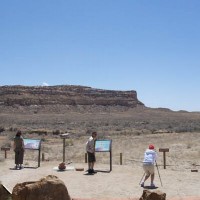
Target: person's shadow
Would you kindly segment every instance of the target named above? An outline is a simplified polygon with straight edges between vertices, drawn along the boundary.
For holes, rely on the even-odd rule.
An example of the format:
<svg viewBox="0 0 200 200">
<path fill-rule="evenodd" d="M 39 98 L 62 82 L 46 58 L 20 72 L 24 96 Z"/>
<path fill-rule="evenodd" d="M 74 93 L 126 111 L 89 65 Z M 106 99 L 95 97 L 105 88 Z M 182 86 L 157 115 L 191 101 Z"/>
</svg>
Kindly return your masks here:
<svg viewBox="0 0 200 200">
<path fill-rule="evenodd" d="M 37 169 L 39 167 L 24 167 L 24 166 L 20 168 L 12 167 L 14 168 L 8 168 L 11 170 L 21 170 L 26 168 L 27 169 Z"/>
<path fill-rule="evenodd" d="M 86 173 L 83 175 L 94 175 L 96 173 Z"/>
<path fill-rule="evenodd" d="M 142 188 L 147 189 L 157 189 L 159 187 L 153 186 L 145 186 Z"/>
</svg>

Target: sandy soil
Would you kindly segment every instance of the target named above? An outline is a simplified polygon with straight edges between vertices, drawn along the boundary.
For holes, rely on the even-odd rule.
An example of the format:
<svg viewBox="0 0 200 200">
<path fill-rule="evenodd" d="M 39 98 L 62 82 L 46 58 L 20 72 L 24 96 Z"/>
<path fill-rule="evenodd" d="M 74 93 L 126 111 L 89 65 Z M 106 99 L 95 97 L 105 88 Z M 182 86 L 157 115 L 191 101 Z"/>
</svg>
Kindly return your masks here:
<svg viewBox="0 0 200 200">
<path fill-rule="evenodd" d="M 47 175 L 55 175 L 61 179 L 66 184 L 69 193 L 72 198 L 79 199 L 77 198 L 86 199 L 127 199 L 132 200 L 139 199 L 144 189 L 140 187 L 139 183 L 143 175 L 142 167 L 134 165 L 113 165 L 111 173 L 99 171 L 109 171 L 109 165 L 96 163 L 95 168 L 98 172 L 94 175 L 86 175 L 87 163 L 72 163 L 68 166 L 73 168 L 84 168 L 84 171 L 66 171 L 60 172 L 54 169 L 59 163 L 57 162 L 42 162 L 40 168 L 25 168 L 21 170 L 12 170 L 13 164 L 13 160 L 7 159 L 0 163 L 0 182 L 11 192 L 15 185 L 20 182 L 31 181 L 35 181 Z M 167 200 L 185 200 L 186 198 L 189 200 L 200 200 L 200 192 L 199 188 L 200 172 L 191 172 L 191 169 L 181 170 L 168 167 L 164 170 L 163 167 L 159 167 L 160 176 L 163 186 L 161 184 L 157 170 L 156 171 L 155 183 L 158 188 L 157 189 L 167 194 Z M 145 183 L 148 187 L 149 182 Z"/>
</svg>

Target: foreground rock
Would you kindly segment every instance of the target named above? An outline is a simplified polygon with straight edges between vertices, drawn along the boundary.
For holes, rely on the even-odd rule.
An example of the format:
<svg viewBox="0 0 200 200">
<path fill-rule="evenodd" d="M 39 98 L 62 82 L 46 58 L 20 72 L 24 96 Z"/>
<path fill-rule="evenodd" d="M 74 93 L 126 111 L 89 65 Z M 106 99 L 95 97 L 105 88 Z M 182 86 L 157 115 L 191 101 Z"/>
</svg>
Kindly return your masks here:
<svg viewBox="0 0 200 200">
<path fill-rule="evenodd" d="M 143 193 L 139 200 L 166 200 L 166 193 L 164 193 L 158 190 L 154 191 L 147 190 L 143 190 Z"/>
<path fill-rule="evenodd" d="M 12 200 L 45 200 L 57 200 L 55 199 L 64 200 L 71 200 L 66 187 L 62 181 L 57 177 L 52 175 L 49 175 L 43 178 L 38 181 L 34 182 L 26 182 L 17 184 L 13 189 L 12 194 Z"/>
<path fill-rule="evenodd" d="M 2 184 L 0 184 L 0 200 L 9 200 L 10 198 L 10 194 Z"/>
</svg>

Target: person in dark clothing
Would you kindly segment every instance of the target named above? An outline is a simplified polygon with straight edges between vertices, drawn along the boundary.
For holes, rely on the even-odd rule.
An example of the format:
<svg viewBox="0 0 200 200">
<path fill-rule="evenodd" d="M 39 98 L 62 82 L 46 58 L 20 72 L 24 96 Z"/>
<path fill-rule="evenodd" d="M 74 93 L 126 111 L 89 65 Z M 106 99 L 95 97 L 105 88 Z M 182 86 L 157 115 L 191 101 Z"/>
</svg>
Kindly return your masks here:
<svg viewBox="0 0 200 200">
<path fill-rule="evenodd" d="M 15 168 L 17 169 L 21 169 L 22 167 L 24 155 L 24 143 L 21 131 L 17 131 L 16 136 L 14 138 L 14 145 L 13 149 L 14 147 L 15 157 L 15 166 L 16 164 Z"/>
</svg>

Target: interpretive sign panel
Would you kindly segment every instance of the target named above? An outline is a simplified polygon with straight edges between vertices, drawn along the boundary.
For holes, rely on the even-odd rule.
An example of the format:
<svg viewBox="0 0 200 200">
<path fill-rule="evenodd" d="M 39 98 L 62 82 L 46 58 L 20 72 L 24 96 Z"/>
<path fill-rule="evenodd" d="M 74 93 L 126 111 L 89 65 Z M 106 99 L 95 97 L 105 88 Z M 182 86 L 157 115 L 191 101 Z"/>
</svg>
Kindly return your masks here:
<svg viewBox="0 0 200 200">
<path fill-rule="evenodd" d="M 24 139 L 25 150 L 26 149 L 28 149 L 39 150 L 41 145 L 41 140 L 37 139 Z"/>
<path fill-rule="evenodd" d="M 38 150 L 38 167 L 40 167 L 40 158 L 41 150 L 40 152 L 41 148 L 41 140 L 39 139 L 23 139 L 24 141 L 24 145 L 25 147 L 23 148 L 33 150 Z"/>
<path fill-rule="evenodd" d="M 96 140 L 95 143 L 95 152 L 109 152 L 110 154 L 110 168 L 109 172 L 112 171 L 112 140 L 104 139 L 106 140 Z"/>
<path fill-rule="evenodd" d="M 111 141 L 113 140 L 96 140 L 95 145 L 95 152 L 110 152 L 111 150 Z"/>
</svg>

